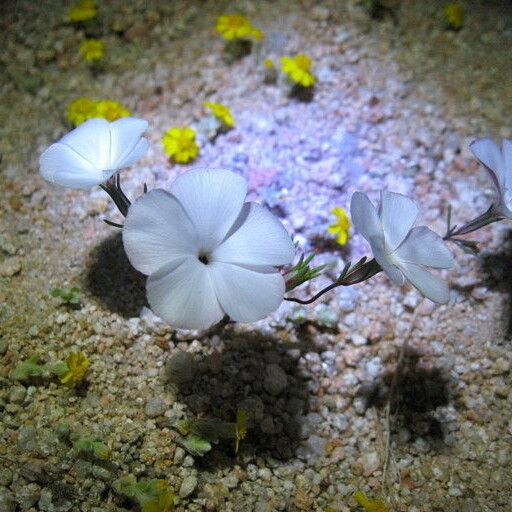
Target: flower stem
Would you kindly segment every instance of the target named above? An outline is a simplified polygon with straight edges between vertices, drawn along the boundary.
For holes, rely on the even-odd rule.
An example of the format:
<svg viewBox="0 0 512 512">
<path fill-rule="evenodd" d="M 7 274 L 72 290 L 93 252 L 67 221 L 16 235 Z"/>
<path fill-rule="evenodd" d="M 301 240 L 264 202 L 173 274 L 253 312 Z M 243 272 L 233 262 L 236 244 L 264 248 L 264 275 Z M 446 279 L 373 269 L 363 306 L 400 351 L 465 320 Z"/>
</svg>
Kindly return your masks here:
<svg viewBox="0 0 512 512">
<path fill-rule="evenodd" d="M 449 208 L 448 217 L 448 224 L 447 231 L 443 239 L 446 241 L 452 241 L 453 237 L 471 233 L 489 224 L 502 220 L 505 218 L 494 210 L 494 205 L 491 205 L 488 210 L 474 219 L 466 223 L 459 228 L 456 225 L 452 227 L 450 226 L 451 208 Z"/>
<path fill-rule="evenodd" d="M 375 259 L 372 259 L 366 262 L 366 256 L 353 266 L 349 262 L 342 272 L 339 278 L 335 281 L 321 290 L 311 298 L 307 299 L 301 299 L 293 297 L 284 297 L 284 300 L 295 302 L 301 304 L 308 304 L 312 303 L 326 293 L 335 288 L 341 286 L 350 286 L 364 281 L 372 277 L 381 271 L 382 269 Z"/>
<path fill-rule="evenodd" d="M 126 217 L 129 208 L 131 204 L 130 200 L 127 197 L 122 190 L 120 184 L 120 178 L 119 174 L 117 174 L 109 178 L 105 183 L 100 185 L 100 186 L 111 198 L 122 215 Z"/>
</svg>

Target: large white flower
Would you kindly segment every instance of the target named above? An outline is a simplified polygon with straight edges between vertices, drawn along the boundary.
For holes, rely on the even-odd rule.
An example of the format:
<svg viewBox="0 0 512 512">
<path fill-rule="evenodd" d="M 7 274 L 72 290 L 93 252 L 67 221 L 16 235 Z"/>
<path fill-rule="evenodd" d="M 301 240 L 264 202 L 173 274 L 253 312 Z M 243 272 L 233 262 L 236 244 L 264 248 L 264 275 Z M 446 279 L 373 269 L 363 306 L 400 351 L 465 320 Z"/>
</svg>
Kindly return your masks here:
<svg viewBox="0 0 512 512">
<path fill-rule="evenodd" d="M 512 219 L 512 140 L 503 139 L 501 148 L 492 140 L 488 138 L 483 138 L 475 141 L 470 144 L 470 148 L 475 156 L 488 171 L 492 179 L 498 193 L 498 201 L 494 206 L 494 211 L 499 214 L 507 218 Z"/>
<path fill-rule="evenodd" d="M 402 194 L 382 191 L 380 205 L 378 211 L 364 193 L 357 192 L 353 195 L 351 203 L 351 214 L 353 223 L 356 229 L 370 243 L 375 259 L 394 283 L 400 286 L 407 280 L 429 299 L 438 303 L 447 303 L 449 299 L 449 289 L 445 282 L 427 271 L 427 267 L 438 268 L 450 268 L 454 263 L 452 255 L 444 243 L 441 237 L 425 226 L 413 227 L 418 214 L 418 209 L 414 202 Z"/>
<path fill-rule="evenodd" d="M 44 151 L 40 158 L 40 172 L 46 180 L 70 188 L 89 188 L 104 182 L 113 175 L 116 171 L 132 164 L 146 153 L 149 146 L 148 140 L 141 136 L 148 126 L 147 121 L 131 117 L 125 117 L 110 123 L 104 119 L 98 118 L 87 120 Z"/>
<path fill-rule="evenodd" d="M 185 173 L 176 179 L 168 192 L 158 189 L 145 194 L 130 206 L 123 229 L 123 243 L 130 262 L 136 269 L 149 276 L 147 283 L 147 296 L 151 307 L 156 314 L 175 327 L 194 329 L 206 328 L 219 321 L 226 313 L 233 321 L 252 322 L 263 318 L 278 308 L 285 292 L 285 280 L 275 267 L 291 263 L 295 253 L 294 244 L 279 220 L 265 208 L 253 202 L 245 202 L 247 183 L 244 178 L 228 170 L 216 169 L 196 169 Z"/>
</svg>

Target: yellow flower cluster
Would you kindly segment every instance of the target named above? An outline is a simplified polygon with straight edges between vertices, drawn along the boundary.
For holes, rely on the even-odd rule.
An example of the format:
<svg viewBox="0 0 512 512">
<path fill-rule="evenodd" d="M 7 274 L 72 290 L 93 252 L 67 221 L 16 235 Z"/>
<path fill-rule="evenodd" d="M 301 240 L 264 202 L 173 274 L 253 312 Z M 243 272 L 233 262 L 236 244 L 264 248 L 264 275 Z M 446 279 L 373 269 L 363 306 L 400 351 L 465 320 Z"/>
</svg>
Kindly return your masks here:
<svg viewBox="0 0 512 512">
<path fill-rule="evenodd" d="M 68 13 L 69 20 L 73 22 L 80 22 L 85 21 L 96 18 L 98 14 L 98 6 L 96 0 L 80 0 L 71 7 Z"/>
<path fill-rule="evenodd" d="M 90 62 L 100 61 L 103 57 L 105 52 L 105 46 L 102 40 L 96 39 L 87 39 L 81 43 L 79 49 L 81 54 L 85 61 Z"/>
<path fill-rule="evenodd" d="M 89 119 L 94 118 L 104 118 L 110 122 L 123 117 L 131 116 L 133 114 L 119 102 L 107 99 L 96 101 L 88 97 L 80 97 L 69 104 L 67 111 L 67 119 L 72 125 L 77 126 Z"/>
<path fill-rule="evenodd" d="M 60 375 L 59 378 L 60 382 L 70 388 L 76 386 L 84 377 L 90 364 L 90 360 L 86 356 L 84 352 L 71 352 L 66 360 L 67 371 Z"/>
<path fill-rule="evenodd" d="M 291 58 L 287 56 L 281 58 L 281 69 L 283 73 L 287 74 L 291 81 L 304 87 L 311 87 L 316 82 L 316 78 L 311 71 L 312 61 L 310 57 L 304 54 L 299 54 Z"/>
<path fill-rule="evenodd" d="M 457 3 L 450 3 L 445 6 L 443 13 L 445 21 L 449 28 L 456 30 L 462 28 L 464 21 L 464 11 L 462 7 Z"/>
<path fill-rule="evenodd" d="M 234 118 L 229 107 L 226 106 L 220 103 L 215 103 L 207 101 L 203 104 L 210 110 L 213 115 L 219 122 L 227 127 L 231 128 L 235 126 Z"/>
<path fill-rule="evenodd" d="M 177 163 L 187 163 L 196 158 L 199 152 L 199 147 L 196 142 L 196 132 L 191 128 L 186 126 L 181 128 L 177 127 L 173 127 L 166 131 L 161 140 L 163 146 L 166 153 Z"/>
<path fill-rule="evenodd" d="M 106 99 L 104 100 L 100 100 L 96 102 L 96 113 L 95 117 L 103 118 L 110 122 L 114 121 L 123 117 L 127 117 L 132 115 L 131 111 L 126 108 L 123 104 L 117 101 L 113 100 Z"/>
<path fill-rule="evenodd" d="M 248 39 L 253 39 L 257 41 L 261 40 L 265 34 L 261 30 L 253 26 L 245 16 L 238 14 L 221 15 L 217 20 L 216 29 L 225 40 Z"/>
<path fill-rule="evenodd" d="M 350 221 L 347 212 L 342 208 L 338 207 L 331 210 L 331 213 L 335 215 L 337 219 L 335 223 L 330 225 L 327 229 L 329 233 L 337 235 L 336 238 L 337 244 L 344 245 L 348 242 L 349 238 Z"/>
</svg>

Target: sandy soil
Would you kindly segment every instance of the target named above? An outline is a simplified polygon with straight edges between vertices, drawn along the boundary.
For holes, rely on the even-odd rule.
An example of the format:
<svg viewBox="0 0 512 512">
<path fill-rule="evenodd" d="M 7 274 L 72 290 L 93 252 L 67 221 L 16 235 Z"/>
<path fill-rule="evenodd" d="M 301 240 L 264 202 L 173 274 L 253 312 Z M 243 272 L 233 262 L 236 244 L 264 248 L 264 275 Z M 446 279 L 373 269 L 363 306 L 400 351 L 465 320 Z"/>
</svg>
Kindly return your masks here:
<svg viewBox="0 0 512 512">
<path fill-rule="evenodd" d="M 454 248 L 458 266 L 445 275 L 453 288 L 450 305 L 435 307 L 408 287 L 398 289 L 384 276 L 325 296 L 321 303 L 300 309 L 287 302 L 270 318 L 253 325 L 232 325 L 213 333 L 177 332 L 154 317 L 146 306 L 143 277 L 132 270 L 124 255 L 118 231 L 102 221 L 121 219 L 99 188 L 86 192 L 61 190 L 41 180 L 37 159 L 46 146 L 71 129 L 65 119 L 67 105 L 78 96 L 118 99 L 150 123 L 151 148 L 146 157 L 122 174 L 124 186 L 131 198 L 140 195 L 143 183 L 164 188 L 184 169 L 195 166 L 229 167 L 249 178 L 251 197 L 270 206 L 306 250 L 317 249 L 319 262 L 329 264 L 324 276 L 293 293 L 305 297 L 332 279 L 347 261 L 368 253 L 364 240 L 355 234 L 347 247 L 338 248 L 326 232 L 333 206 L 348 206 L 352 192 L 363 189 L 374 199 L 382 187 L 408 194 L 420 203 L 423 222 L 443 234 L 448 203 L 457 223 L 481 213 L 491 201 L 490 184 L 468 151 L 468 142 L 478 136 L 512 137 L 511 5 L 504 1 L 460 2 L 467 15 L 461 31 L 446 31 L 441 18 L 444 2 L 392 1 L 382 20 L 370 19 L 358 2 L 300 2 L 114 1 L 101 3 L 99 20 L 85 29 L 65 23 L 67 3 L 46 1 L 3 2 L 1 9 L 0 108 L 1 199 L 0 204 L 0 511 L 119 511 L 138 508 L 112 488 L 112 481 L 124 475 L 164 479 L 175 494 L 177 511 L 291 511 L 358 510 L 352 494 L 358 489 L 386 499 L 392 511 L 511 511 L 511 279 L 508 271 L 512 250 L 510 223 L 494 224 L 475 235 L 483 248 L 478 258 Z M 205 99 L 229 104 L 237 120 L 235 129 L 204 145 L 194 165 L 181 166 L 170 163 L 158 141 L 169 126 L 202 122 Z M 178 420 L 200 417 L 232 421 L 240 407 L 249 412 L 249 431 L 235 456 L 232 441 L 221 441 L 202 458 L 184 450 Z M 310 103 L 288 97 L 285 87 L 264 84 L 263 57 L 308 52 L 319 80 Z M 46 361 L 63 360 L 70 351 L 84 350 L 92 361 L 84 384 L 70 391 L 52 379 L 16 383 L 10 372 L 36 352 Z M 264 46 L 229 66 L 222 58 L 223 43 L 213 30 L 218 14 L 241 11 L 268 35 Z M 87 33 L 103 37 L 108 50 L 102 68 L 93 70 L 79 58 L 78 46 Z M 112 452 L 108 460 L 79 456 L 71 449 L 74 438 L 100 438 Z M 80 306 L 71 309 L 48 295 L 51 288 L 80 286 Z M 409 339 L 401 371 L 396 374 L 399 349 Z M 181 351 L 189 354 L 181 378 L 176 378 Z M 393 413 L 387 422 L 386 405 L 394 381 Z"/>
</svg>

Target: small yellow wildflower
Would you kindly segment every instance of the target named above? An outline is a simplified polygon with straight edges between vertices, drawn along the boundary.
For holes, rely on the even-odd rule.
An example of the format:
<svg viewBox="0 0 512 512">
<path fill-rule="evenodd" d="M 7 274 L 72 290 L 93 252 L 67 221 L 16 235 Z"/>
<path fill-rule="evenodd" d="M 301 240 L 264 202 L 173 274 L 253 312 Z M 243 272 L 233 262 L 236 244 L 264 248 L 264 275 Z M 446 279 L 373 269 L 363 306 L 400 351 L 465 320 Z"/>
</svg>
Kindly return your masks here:
<svg viewBox="0 0 512 512">
<path fill-rule="evenodd" d="M 70 21 L 75 22 L 80 22 L 85 21 L 96 18 L 98 14 L 98 6 L 96 0 L 79 0 L 76 4 L 71 7 L 68 14 Z"/>
<path fill-rule="evenodd" d="M 189 127 L 178 128 L 180 127 L 173 127 L 167 131 L 161 139 L 165 152 L 172 157 L 173 160 L 178 163 L 186 163 L 194 159 L 199 154 L 199 147 L 196 142 L 196 131 Z"/>
<path fill-rule="evenodd" d="M 354 494 L 354 497 L 360 506 L 364 508 L 365 512 L 389 512 L 389 508 L 383 500 L 379 499 L 370 499 L 366 496 L 364 492 L 360 491 L 356 491 Z"/>
<path fill-rule="evenodd" d="M 221 15 L 217 20 L 216 29 L 225 40 L 246 39 L 262 40 L 264 34 L 261 30 L 253 26 L 245 16 L 238 14 Z"/>
<path fill-rule="evenodd" d="M 101 40 L 97 39 L 87 39 L 81 43 L 79 48 L 82 55 L 84 59 L 88 62 L 92 62 L 100 60 L 103 58 L 105 51 L 105 45 Z"/>
<path fill-rule="evenodd" d="M 304 54 L 299 54 L 294 57 L 288 57 L 286 56 L 281 58 L 281 68 L 283 73 L 287 74 L 292 81 L 304 87 L 310 87 L 316 82 L 316 78 L 311 71 L 312 61 L 310 57 Z"/>
<path fill-rule="evenodd" d="M 445 6 L 443 11 L 444 19 L 447 24 L 449 28 L 456 30 L 462 28 L 464 20 L 464 11 L 460 4 L 456 3 L 450 3 Z"/>
<path fill-rule="evenodd" d="M 237 411 L 235 429 L 235 454 L 238 452 L 240 440 L 244 439 L 247 433 L 247 412 L 243 409 L 238 409 Z"/>
<path fill-rule="evenodd" d="M 207 101 L 203 104 L 208 108 L 209 108 L 214 117 L 221 123 L 226 126 L 232 128 L 235 124 L 233 116 L 229 108 L 221 103 L 215 103 Z"/>
<path fill-rule="evenodd" d="M 266 58 L 265 60 L 264 58 L 263 65 L 264 67 L 270 69 L 274 67 L 274 63 L 272 59 L 268 58 Z"/>
<path fill-rule="evenodd" d="M 105 100 L 101 100 L 96 103 L 96 110 L 95 117 L 104 118 L 110 122 L 114 121 L 123 117 L 131 116 L 132 115 L 131 111 L 124 107 L 120 102 L 112 100 L 106 99 Z"/>
<path fill-rule="evenodd" d="M 338 207 L 331 210 L 331 213 L 335 215 L 337 218 L 336 222 L 332 224 L 327 228 L 328 232 L 337 235 L 336 240 L 339 245 L 344 245 L 348 242 L 349 238 L 349 234 L 350 222 L 349 217 L 347 213 L 343 208 Z"/>
<path fill-rule="evenodd" d="M 60 382 L 68 387 L 73 387 L 81 381 L 83 380 L 88 367 L 90 364 L 90 360 L 86 356 L 84 352 L 71 352 L 65 361 L 68 368 L 66 372 L 59 376 Z"/>
<path fill-rule="evenodd" d="M 68 105 L 67 112 L 67 119 L 70 123 L 76 127 L 84 122 L 89 119 L 96 117 L 96 108 L 97 102 L 88 97 L 79 97 Z"/>
</svg>

